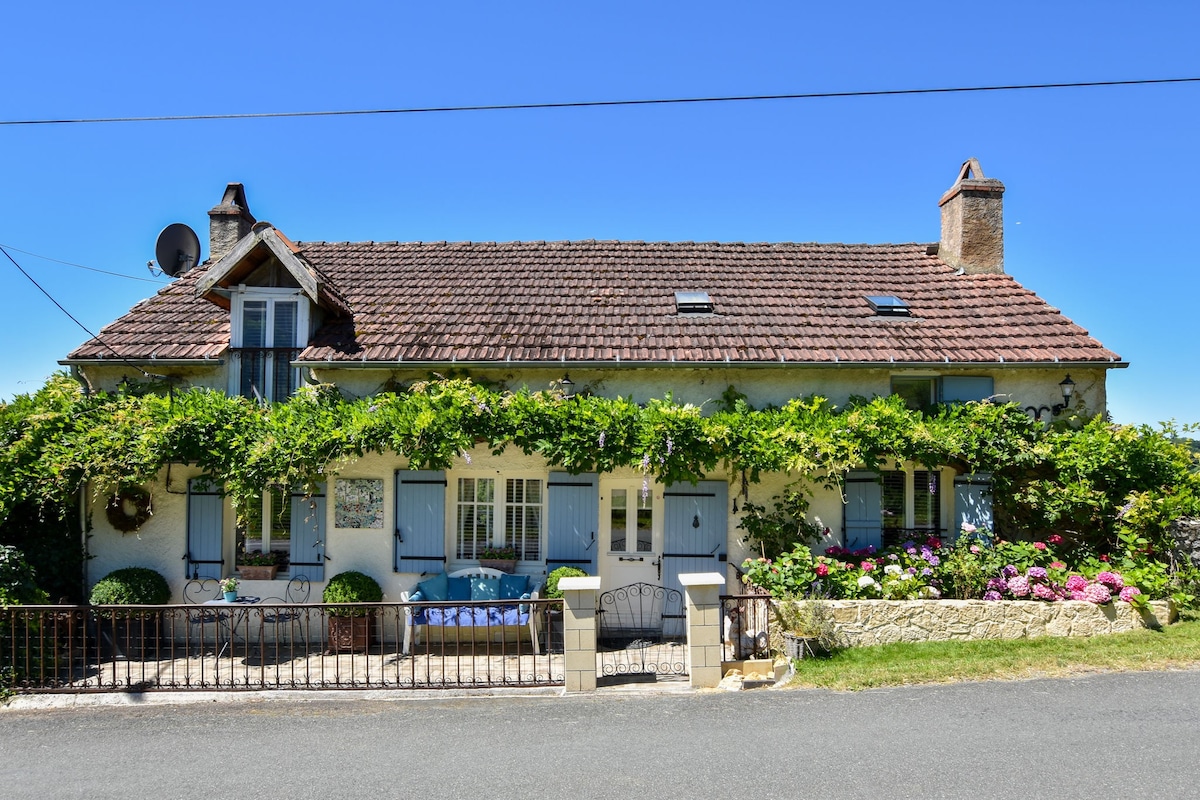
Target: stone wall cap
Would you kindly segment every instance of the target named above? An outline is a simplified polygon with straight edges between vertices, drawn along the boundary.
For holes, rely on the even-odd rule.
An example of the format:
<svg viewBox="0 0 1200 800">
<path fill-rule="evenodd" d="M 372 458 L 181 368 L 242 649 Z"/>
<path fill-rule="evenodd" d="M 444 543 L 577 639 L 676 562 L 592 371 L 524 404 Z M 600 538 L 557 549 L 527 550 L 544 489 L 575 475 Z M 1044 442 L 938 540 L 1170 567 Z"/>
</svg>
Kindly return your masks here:
<svg viewBox="0 0 1200 800">
<path fill-rule="evenodd" d="M 692 573 L 679 575 L 679 580 L 682 585 L 686 587 L 693 586 L 721 586 L 725 585 L 726 581 L 725 577 L 719 573 L 715 572 L 707 573 Z"/>
<path fill-rule="evenodd" d="M 601 578 L 598 576 L 587 576 L 585 577 L 565 577 L 560 579 L 558 585 L 559 589 L 564 592 L 571 591 L 599 591 L 601 584 Z"/>
</svg>

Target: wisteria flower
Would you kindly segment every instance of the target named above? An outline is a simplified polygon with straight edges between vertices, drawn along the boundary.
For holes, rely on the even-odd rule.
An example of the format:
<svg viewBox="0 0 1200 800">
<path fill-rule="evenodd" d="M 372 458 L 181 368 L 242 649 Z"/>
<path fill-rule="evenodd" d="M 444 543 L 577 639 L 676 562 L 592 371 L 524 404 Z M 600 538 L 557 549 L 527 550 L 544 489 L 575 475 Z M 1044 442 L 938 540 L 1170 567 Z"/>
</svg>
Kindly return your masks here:
<svg viewBox="0 0 1200 800">
<path fill-rule="evenodd" d="M 1058 599 L 1058 596 L 1052 588 L 1045 584 L 1041 583 L 1034 583 L 1031 588 L 1034 598 L 1047 601 L 1053 601 Z"/>
<path fill-rule="evenodd" d="M 1008 579 L 1008 588 L 1010 593 L 1015 597 L 1025 597 L 1029 595 L 1030 591 L 1030 586 L 1027 579 L 1019 576 Z"/>
<path fill-rule="evenodd" d="M 1119 599 L 1124 602 L 1131 602 L 1133 597 L 1142 594 L 1141 590 L 1135 586 L 1124 586 L 1119 593 Z"/>
<path fill-rule="evenodd" d="M 1047 580 L 1048 576 L 1047 570 L 1042 567 L 1035 566 L 1029 568 L 1027 571 L 1027 577 L 1029 580 L 1034 582 Z"/>
<path fill-rule="evenodd" d="M 1002 571 L 1003 576 L 1006 578 L 1012 578 L 1017 576 L 1019 572 L 1015 566 L 1010 564 L 1005 566 Z"/>
<path fill-rule="evenodd" d="M 604 448 L 606 439 L 606 432 L 601 431 L 598 437 L 598 448 Z"/>
<path fill-rule="evenodd" d="M 1119 574 L 1109 571 L 1104 571 L 1097 574 L 1096 581 L 1106 586 L 1112 591 L 1116 592 L 1123 588 L 1124 584 L 1123 579 Z"/>
<path fill-rule="evenodd" d="M 1088 584 L 1087 579 L 1079 575 L 1071 575 L 1066 582 L 1066 589 L 1072 593 L 1082 591 Z"/>
<path fill-rule="evenodd" d="M 986 601 L 998 601 L 1002 599 L 1002 595 L 997 591 L 993 590 L 989 590 L 984 594 L 982 599 Z"/>
<path fill-rule="evenodd" d="M 1083 591 L 1084 599 L 1095 604 L 1104 604 L 1110 602 L 1112 598 L 1112 592 L 1106 585 L 1099 583 L 1090 583 Z"/>
</svg>

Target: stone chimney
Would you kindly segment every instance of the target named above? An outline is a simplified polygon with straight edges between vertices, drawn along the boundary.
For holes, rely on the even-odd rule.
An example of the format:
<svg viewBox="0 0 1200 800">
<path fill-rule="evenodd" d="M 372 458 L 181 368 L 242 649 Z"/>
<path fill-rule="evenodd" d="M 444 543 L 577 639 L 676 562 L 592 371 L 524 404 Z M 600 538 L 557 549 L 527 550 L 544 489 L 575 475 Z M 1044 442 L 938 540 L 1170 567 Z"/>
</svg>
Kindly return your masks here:
<svg viewBox="0 0 1200 800">
<path fill-rule="evenodd" d="M 209 245 L 210 259 L 214 264 L 231 251 L 239 240 L 250 232 L 256 220 L 250 212 L 242 183 L 229 183 L 226 188 L 221 203 L 210 210 L 210 240 Z"/>
<path fill-rule="evenodd" d="M 986 178 L 977 159 L 971 158 L 962 165 L 956 182 L 942 197 L 939 203 L 941 210 L 941 236 L 938 254 L 944 262 L 969 274 L 1004 273 L 1004 256 L 1002 198 L 1005 186 L 999 180 Z"/>
</svg>

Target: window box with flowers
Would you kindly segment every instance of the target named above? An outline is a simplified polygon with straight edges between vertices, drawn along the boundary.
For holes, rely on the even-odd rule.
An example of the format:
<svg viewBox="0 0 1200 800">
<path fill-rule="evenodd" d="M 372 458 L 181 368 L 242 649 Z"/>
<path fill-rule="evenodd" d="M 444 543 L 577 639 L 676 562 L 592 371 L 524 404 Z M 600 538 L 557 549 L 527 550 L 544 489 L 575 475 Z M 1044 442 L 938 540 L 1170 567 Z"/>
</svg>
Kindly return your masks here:
<svg viewBox="0 0 1200 800">
<path fill-rule="evenodd" d="M 485 547 L 480 552 L 479 558 L 480 566 L 499 570 L 512 575 L 515 571 L 518 560 L 515 548 L 508 546 L 502 547 Z"/>
<path fill-rule="evenodd" d="M 264 552 L 244 552 L 239 554 L 237 561 L 237 570 L 243 580 L 273 580 L 276 576 L 278 569 L 278 558 L 276 553 L 272 551 Z"/>
</svg>

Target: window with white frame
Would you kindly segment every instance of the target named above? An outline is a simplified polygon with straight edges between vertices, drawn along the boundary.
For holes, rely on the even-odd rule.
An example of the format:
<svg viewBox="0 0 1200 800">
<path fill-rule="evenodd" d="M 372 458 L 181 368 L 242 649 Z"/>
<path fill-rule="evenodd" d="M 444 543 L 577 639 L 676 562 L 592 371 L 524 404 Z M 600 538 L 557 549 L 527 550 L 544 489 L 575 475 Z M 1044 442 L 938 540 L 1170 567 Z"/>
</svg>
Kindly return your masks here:
<svg viewBox="0 0 1200 800">
<path fill-rule="evenodd" d="M 544 480 L 537 478 L 505 478 L 503 494 L 497 495 L 495 478 L 460 477 L 457 482 L 456 515 L 456 558 L 475 561 L 486 548 L 505 546 L 513 548 L 521 561 L 539 561 L 542 556 L 542 532 L 544 515 L 545 487 Z"/>
<path fill-rule="evenodd" d="M 231 347 L 233 363 L 230 373 L 231 392 L 263 402 L 285 401 L 299 385 L 299 369 L 291 366 L 292 361 L 307 342 L 309 302 L 297 289 L 241 286 L 234 292 L 231 319 Z"/>
<path fill-rule="evenodd" d="M 288 494 L 277 491 L 266 491 L 259 503 L 252 504 L 243 517 L 239 518 L 237 547 L 239 562 L 242 553 L 251 554 L 274 553 L 281 573 L 286 572 L 291 549 L 292 508 Z"/>
<path fill-rule="evenodd" d="M 940 474 L 936 471 L 916 470 L 911 473 L 900 471 L 886 471 L 881 475 L 882 491 L 882 525 L 885 530 L 929 531 L 933 533 L 941 532 L 941 497 Z M 909 487 L 910 474 L 912 483 L 911 491 Z M 909 512 L 911 507 L 911 520 Z"/>
<path fill-rule="evenodd" d="M 624 488 L 613 488 L 610 493 L 609 524 L 609 551 L 613 553 L 647 553 L 652 551 L 653 533 L 653 492 Z"/>
</svg>

